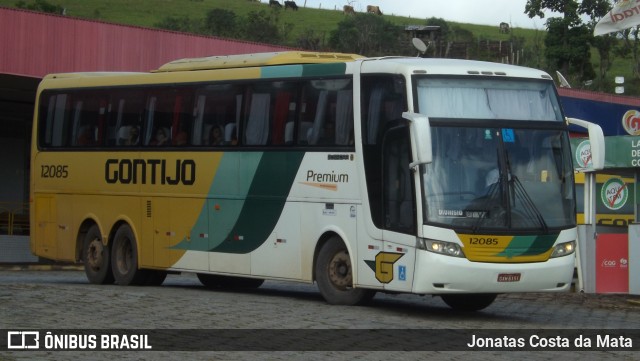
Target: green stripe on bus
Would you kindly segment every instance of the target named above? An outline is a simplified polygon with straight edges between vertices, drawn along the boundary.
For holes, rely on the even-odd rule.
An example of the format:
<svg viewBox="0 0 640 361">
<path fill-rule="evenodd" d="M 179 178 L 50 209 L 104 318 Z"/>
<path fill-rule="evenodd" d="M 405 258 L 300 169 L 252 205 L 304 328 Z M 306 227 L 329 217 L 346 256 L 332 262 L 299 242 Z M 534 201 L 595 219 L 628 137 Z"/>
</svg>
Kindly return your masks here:
<svg viewBox="0 0 640 361">
<path fill-rule="evenodd" d="M 228 253 L 249 253 L 262 245 L 273 231 L 280 217 L 300 165 L 304 156 L 304 152 L 264 152 L 256 171 L 248 193 L 236 222 L 224 241 L 219 245 L 210 251 Z"/>
<path fill-rule="evenodd" d="M 303 65 L 290 65 L 288 66 L 267 67 L 261 69 L 261 78 L 277 78 L 296 77 L 300 77 L 303 73 Z"/>
<path fill-rule="evenodd" d="M 539 255 L 548 251 L 555 242 L 559 234 L 551 234 L 553 235 L 529 236 L 515 236 L 506 248 L 496 256 L 506 257 L 527 256 Z"/>
<path fill-rule="evenodd" d="M 183 239 L 180 243 L 170 248 L 177 249 L 207 251 L 218 246 L 227 238 L 239 216 L 250 190 L 251 184 L 264 153 L 260 152 L 226 152 L 222 157 L 211 186 L 208 192 L 207 201 L 203 206 L 193 230 L 207 230 L 208 238 L 191 237 L 191 240 Z"/>
<path fill-rule="evenodd" d="M 261 69 L 261 78 L 276 78 L 299 77 L 329 76 L 344 75 L 346 71 L 346 63 L 328 63 L 326 64 L 316 64 L 294 65 L 282 66 L 266 67 Z"/>
<path fill-rule="evenodd" d="M 344 75 L 346 71 L 346 63 L 328 63 L 326 64 L 311 64 L 303 65 L 303 70 L 302 77 L 323 76 L 327 76 Z"/>
</svg>

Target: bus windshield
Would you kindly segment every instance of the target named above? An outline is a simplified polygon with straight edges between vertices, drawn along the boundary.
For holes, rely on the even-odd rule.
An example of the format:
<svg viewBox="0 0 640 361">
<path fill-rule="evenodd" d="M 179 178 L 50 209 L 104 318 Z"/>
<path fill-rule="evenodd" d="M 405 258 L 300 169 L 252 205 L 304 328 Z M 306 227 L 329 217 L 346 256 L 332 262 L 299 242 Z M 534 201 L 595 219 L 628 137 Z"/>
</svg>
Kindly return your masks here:
<svg viewBox="0 0 640 361">
<path fill-rule="evenodd" d="M 480 79 L 476 77 L 468 78 L 437 78 L 429 77 L 416 80 L 417 90 L 417 101 L 420 112 L 432 118 L 469 119 L 495 119 L 537 121 L 563 121 L 562 115 L 554 87 L 552 81 L 512 79 Z"/>
<path fill-rule="evenodd" d="M 553 90 L 542 87 L 540 82 L 535 82 L 515 81 L 484 83 L 494 88 L 454 88 L 457 80 L 448 82 L 448 97 L 431 90 L 431 82 L 418 82 L 417 100 L 421 113 L 429 115 L 432 128 L 433 163 L 422 166 L 423 221 L 427 224 L 445 225 L 454 229 L 474 232 L 493 231 L 543 231 L 562 229 L 575 226 L 575 201 L 569 139 L 562 127 L 561 116 Z M 504 95 L 504 99 L 487 100 L 494 91 Z M 485 96 L 483 101 L 468 95 L 480 90 Z M 456 97 L 469 102 L 455 105 Z M 443 81 L 435 81 L 435 87 L 445 86 Z M 434 95 L 440 99 L 426 99 Z M 507 92 L 502 91 L 507 88 L 512 88 Z"/>
</svg>

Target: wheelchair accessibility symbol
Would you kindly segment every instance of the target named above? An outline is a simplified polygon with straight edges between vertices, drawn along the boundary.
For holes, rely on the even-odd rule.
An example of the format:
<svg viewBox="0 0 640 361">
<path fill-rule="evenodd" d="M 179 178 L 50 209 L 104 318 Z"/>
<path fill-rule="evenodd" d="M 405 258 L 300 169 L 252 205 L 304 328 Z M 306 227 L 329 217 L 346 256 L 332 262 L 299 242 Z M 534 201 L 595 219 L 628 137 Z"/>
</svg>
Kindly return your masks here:
<svg viewBox="0 0 640 361">
<path fill-rule="evenodd" d="M 401 281 L 406 281 L 406 266 L 402 265 L 399 265 L 398 268 L 398 279 Z"/>
</svg>

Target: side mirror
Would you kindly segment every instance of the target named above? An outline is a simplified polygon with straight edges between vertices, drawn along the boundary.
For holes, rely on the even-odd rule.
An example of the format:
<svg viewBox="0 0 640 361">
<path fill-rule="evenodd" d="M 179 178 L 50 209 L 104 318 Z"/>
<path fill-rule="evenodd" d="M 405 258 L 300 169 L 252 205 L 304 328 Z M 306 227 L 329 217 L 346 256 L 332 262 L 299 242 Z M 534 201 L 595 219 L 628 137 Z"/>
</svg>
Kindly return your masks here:
<svg viewBox="0 0 640 361">
<path fill-rule="evenodd" d="M 403 112 L 402 117 L 410 121 L 411 144 L 414 160 L 410 165 L 412 168 L 418 165 L 431 163 L 433 158 L 432 155 L 432 146 L 431 131 L 429 119 L 427 116 L 417 113 Z"/>
<path fill-rule="evenodd" d="M 569 124 L 577 125 L 588 130 L 591 155 L 592 170 L 595 171 L 604 169 L 605 157 L 605 142 L 603 132 L 600 126 L 594 123 L 579 119 L 566 117 Z"/>
</svg>

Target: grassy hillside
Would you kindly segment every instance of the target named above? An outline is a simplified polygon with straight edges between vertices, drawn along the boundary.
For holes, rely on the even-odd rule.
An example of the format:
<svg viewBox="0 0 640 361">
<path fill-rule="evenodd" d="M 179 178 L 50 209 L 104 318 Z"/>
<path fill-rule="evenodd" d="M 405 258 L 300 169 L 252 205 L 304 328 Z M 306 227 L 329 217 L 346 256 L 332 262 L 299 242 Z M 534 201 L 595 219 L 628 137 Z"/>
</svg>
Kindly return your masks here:
<svg viewBox="0 0 640 361">
<path fill-rule="evenodd" d="M 262 3 L 248 0 L 146 0 L 47 0 L 48 3 L 65 7 L 67 16 L 94 19 L 117 23 L 152 27 L 163 19 L 169 16 L 178 17 L 188 17 L 194 19 L 203 19 L 207 11 L 216 8 L 231 10 L 241 17 L 252 11 L 269 10 L 266 0 Z M 293 24 L 292 38 L 308 29 L 312 29 L 318 33 L 329 33 L 345 16 L 340 9 L 335 10 L 331 9 L 305 8 L 301 7 L 301 1 L 299 11 L 281 11 L 281 22 Z M 499 33 L 497 26 L 491 26 L 449 23 L 453 26 L 458 25 L 472 32 L 479 39 L 507 40 L 509 35 Z M 385 15 L 385 19 L 399 25 L 424 24 L 426 18 L 412 18 L 391 16 Z M 514 29 L 515 35 L 530 39 L 536 31 L 531 29 Z M 14 7 L 18 0 L 0 0 L 0 6 Z M 23 0 L 29 4 L 33 0 Z"/>
<path fill-rule="evenodd" d="M 220 8 L 233 11 L 240 17 L 245 17 L 249 12 L 269 9 L 266 0 L 262 2 L 247 0 L 86 0 L 46 0 L 48 3 L 65 7 L 67 16 L 92 19 L 116 23 L 152 27 L 169 16 L 179 18 L 185 17 L 196 20 L 203 19 L 208 11 L 215 8 Z M 280 11 L 281 24 L 293 24 L 287 43 L 294 46 L 299 35 L 311 30 L 316 34 L 328 39 L 330 33 L 345 16 L 340 9 L 302 8 L 303 0 L 298 0 L 299 11 Z M 449 27 L 459 27 L 470 32 L 478 41 L 487 40 L 509 40 L 510 36 L 524 39 L 526 50 L 526 65 L 537 67 L 544 67 L 543 53 L 544 31 L 532 29 L 513 28 L 511 34 L 503 34 L 498 31 L 498 26 L 477 25 L 448 22 Z M 627 79 L 632 80 L 630 60 L 617 58 L 614 62 L 608 76 L 613 84 L 614 76 L 623 76 Z M 425 25 L 426 18 L 415 17 L 413 18 L 384 15 L 385 19 L 397 25 Z M 0 6 L 14 7 L 19 0 L 0 0 Z M 599 68 L 599 60 L 593 51 L 592 61 L 595 69 Z M 34 0 L 22 0 L 31 4 Z"/>
</svg>

